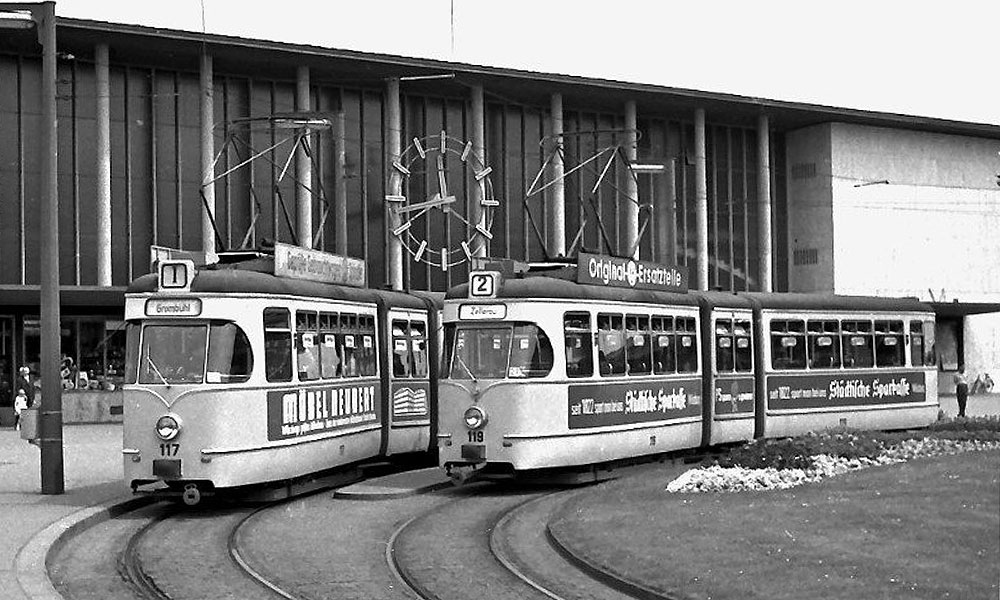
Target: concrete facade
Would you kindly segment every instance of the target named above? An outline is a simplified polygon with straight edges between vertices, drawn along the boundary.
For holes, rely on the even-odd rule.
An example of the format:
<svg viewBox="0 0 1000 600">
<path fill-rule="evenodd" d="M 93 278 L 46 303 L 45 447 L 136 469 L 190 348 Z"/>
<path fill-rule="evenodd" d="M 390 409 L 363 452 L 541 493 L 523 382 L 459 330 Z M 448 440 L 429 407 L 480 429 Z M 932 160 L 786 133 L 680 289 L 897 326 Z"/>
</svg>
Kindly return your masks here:
<svg viewBox="0 0 1000 600">
<path fill-rule="evenodd" d="M 831 122 L 788 133 L 789 291 L 816 291 L 887 296 L 913 296 L 930 302 L 1000 302 L 1000 189 L 995 182 L 1000 168 L 1000 141 L 972 137 Z M 971 380 L 983 373 L 996 374 L 1000 359 L 1000 314 L 984 314 L 962 318 L 963 360 Z M 943 390 L 952 387 L 950 375 L 940 378 Z M 947 372 L 955 365 L 943 365 Z"/>
</svg>

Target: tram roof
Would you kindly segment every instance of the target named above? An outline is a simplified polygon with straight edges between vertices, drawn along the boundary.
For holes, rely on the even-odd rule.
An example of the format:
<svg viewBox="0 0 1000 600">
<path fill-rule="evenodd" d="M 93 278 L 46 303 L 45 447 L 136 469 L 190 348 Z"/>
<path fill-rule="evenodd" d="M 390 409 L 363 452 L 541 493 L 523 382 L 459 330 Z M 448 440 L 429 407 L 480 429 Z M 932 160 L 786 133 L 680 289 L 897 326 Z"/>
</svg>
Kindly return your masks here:
<svg viewBox="0 0 1000 600">
<path fill-rule="evenodd" d="M 302 296 L 344 301 L 375 303 L 381 300 L 395 307 L 421 309 L 427 308 L 423 297 L 436 301 L 432 294 L 422 294 L 418 296 L 396 291 L 351 287 L 276 276 L 266 272 L 236 268 L 198 269 L 190 288 L 191 293 L 222 293 Z M 149 293 L 158 291 L 157 274 L 148 274 L 134 280 L 128 288 L 127 293 Z"/>
<path fill-rule="evenodd" d="M 742 295 L 757 302 L 763 309 L 796 310 L 858 310 L 908 312 L 935 312 L 932 306 L 912 297 L 886 297 L 841 295 L 818 293 L 775 293 L 747 292 Z"/>
<path fill-rule="evenodd" d="M 522 278 L 505 279 L 497 295 L 497 299 L 573 299 L 661 304 L 687 305 L 698 306 L 698 298 L 689 294 L 630 289 L 581 284 L 566 279 L 542 276 L 531 276 Z M 468 284 L 462 284 L 450 289 L 446 296 L 447 299 L 468 298 Z"/>
</svg>

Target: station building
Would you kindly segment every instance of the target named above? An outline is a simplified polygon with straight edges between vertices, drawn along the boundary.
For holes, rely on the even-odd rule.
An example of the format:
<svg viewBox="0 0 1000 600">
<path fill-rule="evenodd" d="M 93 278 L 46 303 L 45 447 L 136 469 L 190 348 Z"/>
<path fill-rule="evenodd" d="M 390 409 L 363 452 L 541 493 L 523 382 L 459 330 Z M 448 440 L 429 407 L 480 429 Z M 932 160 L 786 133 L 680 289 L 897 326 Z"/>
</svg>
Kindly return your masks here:
<svg viewBox="0 0 1000 600">
<path fill-rule="evenodd" d="M 365 260 L 369 285 L 441 291 L 467 278 L 469 260 L 442 267 L 441 253 L 457 257 L 483 218 L 481 176 L 491 184 L 490 236 L 475 253 L 524 261 L 548 260 L 582 250 L 631 256 L 686 267 L 693 289 L 807 291 L 919 297 L 938 309 L 937 345 L 942 389 L 951 390 L 950 374 L 963 365 L 972 379 L 1000 366 L 1000 191 L 1000 126 L 803 104 L 691 90 L 75 19 L 56 18 L 57 181 L 64 422 L 112 419 L 124 363 L 123 296 L 129 280 L 148 272 L 157 256 L 293 243 Z M 44 135 L 43 55 L 35 29 L 3 29 L 0 45 L 0 420 L 10 423 L 11 386 L 19 364 L 38 372 L 39 353 Z M 428 214 L 422 222 L 404 222 L 389 207 L 402 194 L 427 199 L 446 197 L 441 171 L 449 181 L 449 193 L 462 196 L 451 214 Z M 408 161 L 442 136 L 467 147 L 480 161 L 471 172 L 463 159 L 419 167 Z M 408 223 L 408 245 L 402 249 L 394 232 Z"/>
</svg>

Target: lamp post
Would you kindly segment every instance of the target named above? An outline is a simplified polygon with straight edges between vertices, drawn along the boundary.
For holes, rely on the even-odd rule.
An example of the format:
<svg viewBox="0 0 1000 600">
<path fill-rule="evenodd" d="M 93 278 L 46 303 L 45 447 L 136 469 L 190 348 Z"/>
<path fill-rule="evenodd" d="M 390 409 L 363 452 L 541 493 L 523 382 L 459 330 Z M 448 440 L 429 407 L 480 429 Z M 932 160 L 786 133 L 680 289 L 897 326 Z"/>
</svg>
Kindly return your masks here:
<svg viewBox="0 0 1000 600">
<path fill-rule="evenodd" d="M 41 354 L 42 398 L 39 412 L 38 437 L 42 494 L 63 494 L 64 486 L 60 364 L 59 231 L 57 181 L 57 168 L 56 55 L 55 1 L 37 3 L 0 3 L 0 13 L 11 13 L 15 16 L 30 15 L 30 21 L 22 18 L 6 19 L 0 18 L 0 28 L 28 29 L 34 24 L 42 50 L 42 154 L 41 213 L 39 242 L 41 246 Z"/>
</svg>

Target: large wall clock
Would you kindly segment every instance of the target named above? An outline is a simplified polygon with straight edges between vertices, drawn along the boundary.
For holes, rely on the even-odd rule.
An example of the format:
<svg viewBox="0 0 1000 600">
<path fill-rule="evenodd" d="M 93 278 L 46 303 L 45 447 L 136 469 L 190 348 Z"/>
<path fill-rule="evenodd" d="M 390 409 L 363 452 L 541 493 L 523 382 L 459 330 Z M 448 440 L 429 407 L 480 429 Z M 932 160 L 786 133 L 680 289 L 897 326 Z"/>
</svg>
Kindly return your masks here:
<svg viewBox="0 0 1000 600">
<path fill-rule="evenodd" d="M 390 233 L 398 237 L 413 259 L 446 270 L 476 256 L 493 239 L 490 230 L 498 202 L 494 197 L 489 176 L 492 170 L 474 150 L 471 142 L 464 142 L 441 131 L 440 134 L 414 139 L 391 166 L 389 190 L 402 190 L 400 195 L 385 195 L 389 208 L 398 218 L 398 223 Z M 443 226 L 449 222 L 450 237 L 443 232 L 434 238 L 451 241 L 438 246 L 432 244 L 426 239 L 429 232 Z M 461 163 L 464 174 L 456 178 L 457 170 L 452 169 L 450 180 L 448 167 L 454 164 Z M 440 213 L 446 216 L 446 220 L 430 218 Z M 415 178 L 419 174 L 424 175 L 423 179 Z"/>
</svg>

